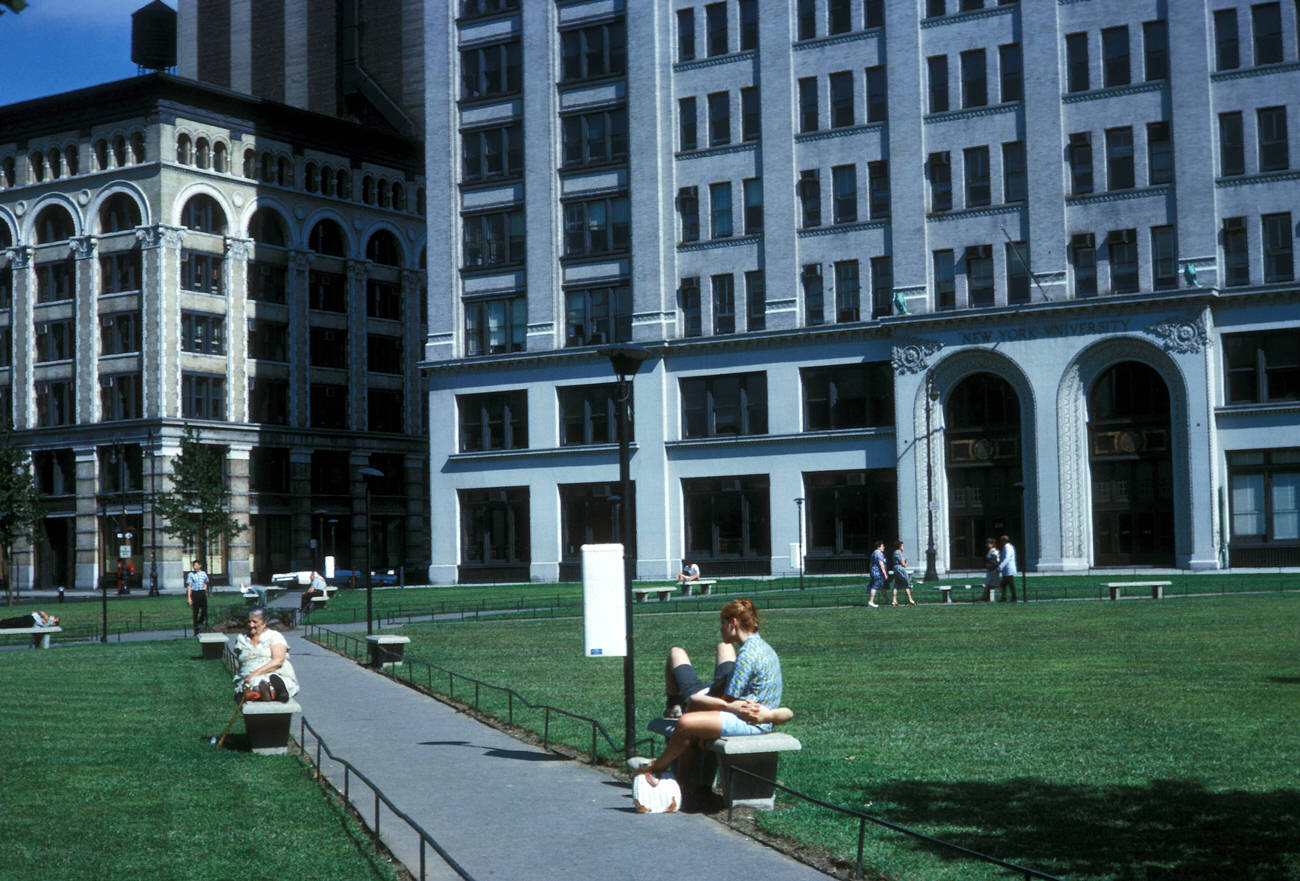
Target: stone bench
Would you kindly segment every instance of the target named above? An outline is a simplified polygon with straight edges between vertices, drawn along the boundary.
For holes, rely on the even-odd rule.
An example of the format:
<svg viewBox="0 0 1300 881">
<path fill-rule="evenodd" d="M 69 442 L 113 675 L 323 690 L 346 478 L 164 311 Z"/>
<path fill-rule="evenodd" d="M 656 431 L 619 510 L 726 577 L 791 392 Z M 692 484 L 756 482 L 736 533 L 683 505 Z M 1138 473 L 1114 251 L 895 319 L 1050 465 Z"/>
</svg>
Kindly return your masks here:
<svg viewBox="0 0 1300 881">
<path fill-rule="evenodd" d="M 328 601 L 328 596 L 314 596 L 310 598 L 309 613 L 317 610 L 326 608 Z"/>
<path fill-rule="evenodd" d="M 227 645 L 227 635 L 219 633 L 202 633 L 197 636 L 200 647 L 202 659 L 209 660 L 222 659 Z"/>
<path fill-rule="evenodd" d="M 241 708 L 250 747 L 253 753 L 261 755 L 286 754 L 293 714 L 302 712 L 301 706 L 292 699 L 285 703 L 274 701 L 246 701 Z"/>
<path fill-rule="evenodd" d="M 675 586 L 651 587 L 634 587 L 632 590 L 635 602 L 644 602 L 649 594 L 657 594 L 659 601 L 666 601 L 678 588 Z"/>
<path fill-rule="evenodd" d="M 55 625 L 50 627 L 5 628 L 0 629 L 0 635 L 21 635 L 28 634 L 33 636 L 32 647 L 46 649 L 50 648 L 50 634 L 62 632 L 62 626 Z"/>
<path fill-rule="evenodd" d="M 983 585 L 966 584 L 962 585 L 940 585 L 933 587 L 940 592 L 940 602 L 946 604 L 953 604 L 952 592 L 954 589 L 959 590 L 972 590 L 983 587 Z"/>
<path fill-rule="evenodd" d="M 712 589 L 716 583 L 716 579 L 697 579 L 697 580 L 686 582 L 680 586 L 687 596 L 699 595 L 700 596 L 706 596 L 711 595 Z"/>
<path fill-rule="evenodd" d="M 774 809 L 775 788 L 769 781 L 776 781 L 779 758 L 782 752 L 802 750 L 801 742 L 792 736 L 781 732 L 772 732 L 764 734 L 721 737 L 707 744 L 706 750 L 716 757 L 724 799 L 729 807 L 750 807 L 760 810 Z M 669 739 L 675 729 L 675 720 L 660 718 L 649 722 L 648 729 Z M 733 769 L 752 773 L 759 777 L 752 777 L 745 773 L 731 773 Z"/>
<path fill-rule="evenodd" d="M 1123 588 L 1137 588 L 1150 587 L 1152 599 L 1162 599 L 1164 595 L 1164 588 L 1172 586 L 1172 581 L 1134 581 L 1132 582 L 1105 582 L 1101 586 L 1108 589 L 1111 601 L 1121 599 Z"/>
<path fill-rule="evenodd" d="M 369 665 L 373 667 L 392 667 L 401 666 L 405 647 L 410 641 L 409 637 L 394 635 L 376 635 L 366 636 L 368 652 Z"/>
</svg>

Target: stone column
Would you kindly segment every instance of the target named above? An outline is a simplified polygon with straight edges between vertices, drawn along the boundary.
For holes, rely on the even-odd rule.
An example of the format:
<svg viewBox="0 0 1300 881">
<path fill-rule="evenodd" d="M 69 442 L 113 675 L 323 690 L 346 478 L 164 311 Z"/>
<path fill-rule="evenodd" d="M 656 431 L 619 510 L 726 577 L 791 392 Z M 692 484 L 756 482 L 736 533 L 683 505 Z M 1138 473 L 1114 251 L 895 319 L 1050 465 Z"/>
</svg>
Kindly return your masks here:
<svg viewBox="0 0 1300 881">
<path fill-rule="evenodd" d="M 292 448 L 290 452 L 290 482 L 292 547 L 290 568 L 295 571 L 312 567 L 314 558 L 310 546 L 312 535 L 311 512 L 312 508 L 311 463 L 312 450 L 308 448 Z"/>
<path fill-rule="evenodd" d="M 351 520 L 352 538 L 352 556 L 350 568 L 358 573 L 357 583 L 358 587 L 364 586 L 366 566 L 372 569 L 376 568 L 375 560 L 367 554 L 374 553 L 368 550 L 369 538 L 366 532 L 365 513 L 366 477 L 359 473 L 359 469 L 370 465 L 369 452 L 353 450 L 349 457 L 349 473 L 352 516 Z M 374 515 L 374 502 L 372 496 L 371 505 L 371 514 L 372 520 Z"/>
<path fill-rule="evenodd" d="M 366 283 L 369 265 L 366 261 L 348 260 L 347 265 L 348 368 L 349 383 L 348 404 L 348 428 L 354 431 L 364 431 L 366 427 L 367 380 Z"/>
<path fill-rule="evenodd" d="M 423 342 L 421 329 L 420 312 L 425 306 L 421 293 L 423 286 L 423 274 L 415 271 L 403 271 L 401 279 L 403 327 L 402 339 L 403 351 L 403 411 L 402 430 L 407 434 L 417 436 L 422 434 L 425 427 L 421 425 L 423 409 L 421 399 L 421 376 L 416 365 L 420 359 Z"/>
<path fill-rule="evenodd" d="M 292 427 L 305 427 L 309 424 L 308 417 L 310 395 L 308 365 L 309 336 L 308 331 L 308 283 L 310 264 L 310 253 L 302 251 L 291 251 L 288 264 L 287 299 L 289 310 L 289 358 L 290 366 L 288 422 Z"/>
<path fill-rule="evenodd" d="M 227 449 L 227 466 L 230 516 L 245 528 L 228 543 L 226 566 L 231 586 L 237 586 L 249 582 L 251 569 L 250 565 L 249 498 L 249 477 L 251 444 L 231 444 Z"/>
<path fill-rule="evenodd" d="M 74 368 L 76 405 L 75 410 L 77 424 L 90 424 L 99 422 L 102 418 L 99 390 L 99 362 L 100 340 L 97 304 L 98 276 L 96 263 L 97 241 L 93 236 L 80 236 L 71 238 L 70 243 L 75 259 L 75 327 L 76 339 Z"/>
<path fill-rule="evenodd" d="M 432 525 L 430 511 L 427 472 L 427 457 L 422 455 L 407 455 L 404 460 L 405 496 L 404 528 L 405 538 L 405 558 L 403 562 L 409 567 L 423 564 L 431 558 L 429 532 Z M 429 577 L 429 572 L 425 569 L 411 575 L 422 580 Z M 440 512 L 454 517 L 454 506 L 448 506 Z"/>
<path fill-rule="evenodd" d="M 35 295 L 35 282 L 32 274 L 34 249 L 28 246 L 19 246 L 9 249 L 12 278 L 11 341 L 12 348 L 11 389 L 13 408 L 13 428 L 19 431 L 35 427 L 34 371 L 35 349 L 33 310 Z"/>
<path fill-rule="evenodd" d="M 229 419 L 234 422 L 243 423 L 248 421 L 247 398 L 248 394 L 247 373 L 246 290 L 247 266 L 253 243 L 251 239 L 227 237 L 225 241 L 225 272 L 227 280 L 227 305 L 226 328 L 227 360 L 227 402 Z"/>
<path fill-rule="evenodd" d="M 179 290 L 180 284 L 180 252 L 185 232 L 184 228 L 160 225 L 137 229 L 136 234 L 142 249 L 141 315 L 142 323 L 142 381 L 144 414 L 146 418 L 181 418 Z"/>
<path fill-rule="evenodd" d="M 93 446 L 79 446 L 74 449 L 75 461 L 76 505 L 75 532 L 75 583 L 78 588 L 93 589 L 98 587 L 98 578 L 101 567 L 101 543 L 100 539 L 98 498 L 99 482 L 97 449 Z"/>
</svg>

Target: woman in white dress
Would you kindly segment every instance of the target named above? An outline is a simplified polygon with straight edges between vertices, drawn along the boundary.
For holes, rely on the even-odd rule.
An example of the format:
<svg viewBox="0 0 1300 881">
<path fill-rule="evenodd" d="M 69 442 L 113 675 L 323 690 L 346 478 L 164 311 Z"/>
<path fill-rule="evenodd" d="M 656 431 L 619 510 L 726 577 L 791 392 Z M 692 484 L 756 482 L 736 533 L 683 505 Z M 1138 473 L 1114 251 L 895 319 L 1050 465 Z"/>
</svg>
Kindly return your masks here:
<svg viewBox="0 0 1300 881">
<path fill-rule="evenodd" d="M 282 633 L 268 629 L 266 610 L 254 607 L 248 614 L 248 633 L 239 635 L 236 641 L 234 651 L 238 664 L 238 672 L 235 678 L 236 695 L 255 691 L 259 699 L 286 702 L 300 690 L 294 669 L 288 657 L 288 645 Z"/>
</svg>

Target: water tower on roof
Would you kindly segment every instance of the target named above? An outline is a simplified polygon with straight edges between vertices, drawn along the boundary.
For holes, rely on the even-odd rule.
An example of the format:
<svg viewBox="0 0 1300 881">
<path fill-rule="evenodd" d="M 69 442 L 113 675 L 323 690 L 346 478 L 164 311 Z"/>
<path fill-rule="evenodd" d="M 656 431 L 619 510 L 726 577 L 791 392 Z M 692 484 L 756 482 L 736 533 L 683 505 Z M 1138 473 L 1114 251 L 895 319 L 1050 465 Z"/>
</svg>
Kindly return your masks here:
<svg viewBox="0 0 1300 881">
<path fill-rule="evenodd" d="M 177 32 L 177 12 L 160 0 L 154 1 L 132 13 L 132 30 L 131 59 L 136 63 L 141 74 L 151 72 L 173 72 L 177 62 L 176 36 Z"/>
</svg>

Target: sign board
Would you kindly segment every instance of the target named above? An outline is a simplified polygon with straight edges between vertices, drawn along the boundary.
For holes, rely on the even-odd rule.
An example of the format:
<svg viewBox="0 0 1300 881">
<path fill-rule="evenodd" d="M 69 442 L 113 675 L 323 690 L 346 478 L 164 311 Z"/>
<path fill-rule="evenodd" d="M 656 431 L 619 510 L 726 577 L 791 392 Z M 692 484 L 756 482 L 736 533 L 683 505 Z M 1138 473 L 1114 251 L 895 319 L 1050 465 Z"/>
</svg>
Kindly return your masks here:
<svg viewBox="0 0 1300 881">
<path fill-rule="evenodd" d="M 131 544 L 121 544 L 119 547 L 119 558 L 125 559 L 130 557 L 132 555 L 131 550 Z"/>
<path fill-rule="evenodd" d="M 623 657 L 627 655 L 626 602 L 624 589 L 623 544 L 585 544 L 581 548 L 583 595 L 583 614 L 584 656 L 589 657 Z"/>
<path fill-rule="evenodd" d="M 796 570 L 802 571 L 802 549 L 800 543 L 792 541 L 789 545 L 789 552 L 790 566 Z"/>
<path fill-rule="evenodd" d="M 331 555 L 324 558 L 324 565 L 325 571 L 321 574 L 327 579 L 335 577 L 335 557 Z"/>
</svg>

